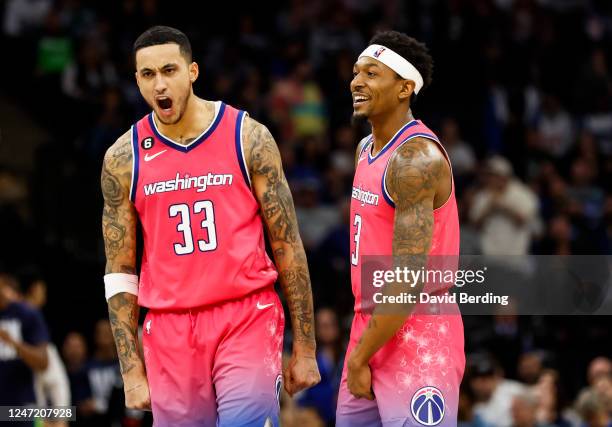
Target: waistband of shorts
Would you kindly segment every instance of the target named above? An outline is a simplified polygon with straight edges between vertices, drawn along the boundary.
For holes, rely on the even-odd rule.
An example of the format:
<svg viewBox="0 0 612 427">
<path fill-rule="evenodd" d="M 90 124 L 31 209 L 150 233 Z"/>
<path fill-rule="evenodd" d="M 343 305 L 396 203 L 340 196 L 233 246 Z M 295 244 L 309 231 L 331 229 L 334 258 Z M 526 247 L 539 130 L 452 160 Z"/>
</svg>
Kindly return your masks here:
<svg viewBox="0 0 612 427">
<path fill-rule="evenodd" d="M 225 300 L 210 304 L 185 308 L 171 308 L 165 309 L 151 308 L 147 308 L 147 313 L 162 313 L 185 314 L 209 310 L 229 304 L 242 301 L 255 296 L 270 292 L 276 293 L 274 289 L 274 285 L 272 284 L 255 290 L 249 293 L 237 298 Z"/>
</svg>

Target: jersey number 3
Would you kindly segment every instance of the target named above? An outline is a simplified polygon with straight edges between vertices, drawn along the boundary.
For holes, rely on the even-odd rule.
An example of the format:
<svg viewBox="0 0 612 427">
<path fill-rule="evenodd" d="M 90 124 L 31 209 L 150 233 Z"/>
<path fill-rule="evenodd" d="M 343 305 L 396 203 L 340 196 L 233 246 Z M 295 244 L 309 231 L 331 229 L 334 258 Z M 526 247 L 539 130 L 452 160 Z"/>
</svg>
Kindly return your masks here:
<svg viewBox="0 0 612 427">
<path fill-rule="evenodd" d="M 198 249 L 202 252 L 212 251 L 217 248 L 217 241 L 213 203 L 209 200 L 202 200 L 194 203 L 193 208 L 194 217 L 199 214 L 203 213 L 204 217 L 199 226 L 207 231 L 208 241 L 201 239 L 197 240 Z M 177 225 L 177 230 L 183 234 L 184 244 L 178 243 L 174 243 L 174 252 L 178 255 L 184 255 L 194 253 L 194 241 L 191 223 L 190 207 L 186 204 L 176 204 L 169 207 L 169 216 L 174 217 L 180 215 L 181 222 Z"/>
<path fill-rule="evenodd" d="M 355 214 L 354 221 L 353 225 L 356 229 L 354 234 L 355 250 L 351 255 L 351 263 L 356 266 L 358 265 L 359 257 L 359 243 L 362 224 L 362 220 L 360 214 Z"/>
</svg>

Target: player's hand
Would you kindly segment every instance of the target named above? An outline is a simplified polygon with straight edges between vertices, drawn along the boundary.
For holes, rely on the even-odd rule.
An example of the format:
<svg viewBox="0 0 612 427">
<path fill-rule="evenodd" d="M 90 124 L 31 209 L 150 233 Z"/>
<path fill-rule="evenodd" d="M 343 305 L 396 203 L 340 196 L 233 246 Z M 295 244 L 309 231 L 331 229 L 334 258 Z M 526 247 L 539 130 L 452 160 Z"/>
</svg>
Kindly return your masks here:
<svg viewBox="0 0 612 427">
<path fill-rule="evenodd" d="M 5 330 L 1 329 L 0 330 L 0 341 L 5 343 L 11 346 L 14 346 L 14 341 L 10 335 Z"/>
<path fill-rule="evenodd" d="M 284 380 L 284 386 L 287 393 L 291 396 L 300 391 L 313 386 L 320 382 L 321 379 L 315 355 L 301 355 L 294 353 L 291 358 L 283 374 Z"/>
<path fill-rule="evenodd" d="M 143 372 L 138 374 L 124 375 L 124 381 L 125 403 L 126 407 L 130 409 L 151 410 L 150 390 L 146 376 Z"/>
<path fill-rule="evenodd" d="M 364 363 L 352 357 L 350 357 L 347 363 L 347 386 L 351 394 L 357 398 L 364 398 L 370 400 L 374 400 L 374 396 L 372 388 L 371 371 L 368 363 Z"/>
</svg>

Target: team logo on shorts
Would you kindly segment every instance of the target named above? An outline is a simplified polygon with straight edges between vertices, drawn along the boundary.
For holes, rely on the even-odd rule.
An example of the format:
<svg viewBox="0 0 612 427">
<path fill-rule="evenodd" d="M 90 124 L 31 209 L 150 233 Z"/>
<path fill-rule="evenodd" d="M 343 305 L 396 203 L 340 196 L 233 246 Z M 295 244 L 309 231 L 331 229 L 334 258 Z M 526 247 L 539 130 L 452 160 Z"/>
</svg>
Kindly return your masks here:
<svg viewBox="0 0 612 427">
<path fill-rule="evenodd" d="M 154 144 L 154 140 L 153 137 L 145 137 L 141 142 L 141 147 L 146 150 L 150 149 L 152 148 Z"/>
<path fill-rule="evenodd" d="M 276 379 L 275 384 L 275 391 L 277 402 L 280 408 L 280 395 L 282 387 L 282 376 L 283 375 L 279 374 Z"/>
<path fill-rule="evenodd" d="M 445 409 L 445 402 L 442 392 L 435 387 L 427 386 L 416 391 L 411 400 L 411 411 L 413 416 L 418 423 L 425 426 L 435 426 L 439 424 L 444 417 Z"/>
</svg>

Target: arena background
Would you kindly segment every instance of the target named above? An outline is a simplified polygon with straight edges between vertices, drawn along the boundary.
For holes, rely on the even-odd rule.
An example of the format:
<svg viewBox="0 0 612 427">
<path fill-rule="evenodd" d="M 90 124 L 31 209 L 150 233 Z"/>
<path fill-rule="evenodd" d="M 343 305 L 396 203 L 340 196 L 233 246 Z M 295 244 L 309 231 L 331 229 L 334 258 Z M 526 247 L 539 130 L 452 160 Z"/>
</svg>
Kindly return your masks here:
<svg viewBox="0 0 612 427">
<path fill-rule="evenodd" d="M 81 0 L 8 0 L 2 3 L 2 64 L 0 71 L 0 269 L 27 284 L 27 277 L 40 273 L 47 283 L 48 302 L 43 311 L 55 343 L 61 351 L 66 336 L 73 330 L 85 336 L 91 357 L 95 356 L 94 327 L 106 314 L 103 286 L 104 256 L 101 229 L 102 200 L 98 182 L 103 155 L 108 146 L 147 110 L 134 82 L 131 48 L 136 36 L 153 24 L 175 25 L 189 36 L 201 72 L 194 91 L 205 99 L 219 99 L 247 111 L 270 128 L 278 142 L 295 201 L 310 267 L 316 308 L 331 307 L 319 316 L 325 328 L 319 331 L 320 347 L 331 359 L 319 391 L 283 403 L 286 425 L 321 425 L 320 417 L 330 423 L 334 392 L 352 305 L 348 264 L 349 252 L 348 202 L 356 143 L 367 131 L 350 127 L 352 107 L 349 89 L 354 59 L 377 29 L 398 29 L 428 44 L 435 63 L 433 85 L 420 94 L 412 112 L 437 132 L 453 159 L 462 230 L 462 254 L 482 254 L 483 228 L 473 220 L 473 202 L 490 184 L 487 170 L 506 171 L 504 159 L 509 160 L 524 197 L 536 197 L 538 210 L 523 227 L 528 239 L 526 250 L 516 250 L 536 254 L 610 254 L 612 238 L 612 74 L 612 3 L 606 0 L 346 0 L 342 1 L 304 0 L 236 3 L 140 0 L 101 2 Z M 512 315 L 465 318 L 469 374 L 484 379 L 498 362 L 505 378 L 536 385 L 535 401 L 526 401 L 526 412 L 542 413 L 545 398 L 555 395 L 557 410 L 574 407 L 577 398 L 592 386 L 591 405 L 612 415 L 612 389 L 609 360 L 600 359 L 604 374 L 587 381 L 587 371 L 593 358 L 611 355 L 610 317 L 516 317 Z M 472 404 L 483 398 L 477 382 L 465 381 L 463 417 L 470 420 Z M 552 369 L 559 387 L 547 388 L 538 382 L 544 369 Z"/>
</svg>

